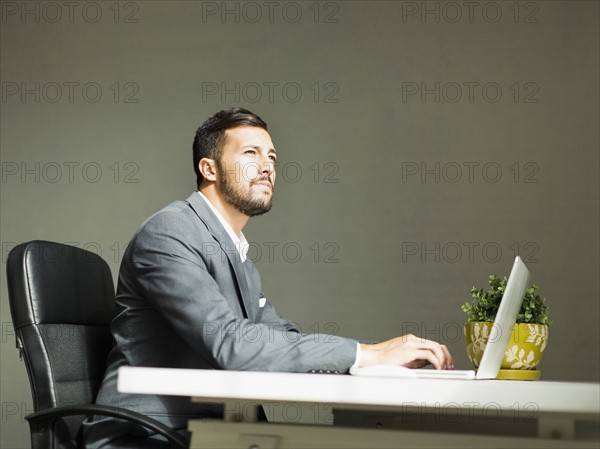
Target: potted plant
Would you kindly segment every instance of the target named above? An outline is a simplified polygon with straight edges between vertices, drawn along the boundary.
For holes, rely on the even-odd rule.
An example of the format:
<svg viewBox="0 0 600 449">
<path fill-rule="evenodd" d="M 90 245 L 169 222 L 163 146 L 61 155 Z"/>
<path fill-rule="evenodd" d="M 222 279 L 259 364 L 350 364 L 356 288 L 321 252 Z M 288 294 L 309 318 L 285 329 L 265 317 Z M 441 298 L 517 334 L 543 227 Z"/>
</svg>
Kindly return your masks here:
<svg viewBox="0 0 600 449">
<path fill-rule="evenodd" d="M 548 342 L 548 327 L 550 323 L 545 299 L 536 294 L 537 285 L 533 284 L 526 291 L 509 343 L 507 347 L 498 378 L 527 379 L 538 379 L 541 374 L 537 368 L 542 358 Z M 478 367 L 503 295 L 508 281 L 507 277 L 499 278 L 495 275 L 489 275 L 489 290 L 471 288 L 471 295 L 473 300 L 462 305 L 462 310 L 467 314 L 468 318 L 465 328 L 465 337 L 468 357 L 476 368 Z"/>
</svg>

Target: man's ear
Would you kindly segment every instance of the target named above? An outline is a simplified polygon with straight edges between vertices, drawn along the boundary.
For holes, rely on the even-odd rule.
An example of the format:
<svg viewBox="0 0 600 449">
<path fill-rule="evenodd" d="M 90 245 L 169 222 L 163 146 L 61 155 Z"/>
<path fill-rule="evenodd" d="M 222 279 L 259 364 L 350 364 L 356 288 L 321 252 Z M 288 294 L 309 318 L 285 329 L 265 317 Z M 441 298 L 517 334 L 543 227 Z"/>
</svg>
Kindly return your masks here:
<svg viewBox="0 0 600 449">
<path fill-rule="evenodd" d="M 215 160 L 207 158 L 202 158 L 199 162 L 199 171 L 207 181 L 216 181 L 216 177 L 217 169 Z"/>
</svg>

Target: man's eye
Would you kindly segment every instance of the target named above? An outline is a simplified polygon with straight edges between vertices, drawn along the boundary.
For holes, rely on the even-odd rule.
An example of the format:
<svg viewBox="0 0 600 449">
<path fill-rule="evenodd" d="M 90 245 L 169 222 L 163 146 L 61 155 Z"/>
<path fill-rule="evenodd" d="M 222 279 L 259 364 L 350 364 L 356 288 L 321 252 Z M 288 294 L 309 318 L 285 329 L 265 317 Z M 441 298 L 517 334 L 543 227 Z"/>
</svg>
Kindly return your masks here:
<svg viewBox="0 0 600 449">
<path fill-rule="evenodd" d="M 248 154 L 255 154 L 256 152 L 256 150 L 250 149 L 248 150 L 246 150 L 245 153 Z"/>
<path fill-rule="evenodd" d="M 276 156 L 270 156 L 270 159 L 274 162 L 278 161 L 277 160 Z"/>
</svg>

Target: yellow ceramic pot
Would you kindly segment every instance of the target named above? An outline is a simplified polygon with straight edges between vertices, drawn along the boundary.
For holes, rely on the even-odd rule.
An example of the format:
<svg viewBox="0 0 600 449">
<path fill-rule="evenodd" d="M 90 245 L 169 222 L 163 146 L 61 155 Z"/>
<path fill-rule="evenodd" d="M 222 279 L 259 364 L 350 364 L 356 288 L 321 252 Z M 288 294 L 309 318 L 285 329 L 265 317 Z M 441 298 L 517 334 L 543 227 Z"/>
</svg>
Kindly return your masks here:
<svg viewBox="0 0 600 449">
<path fill-rule="evenodd" d="M 540 324 L 517 323 L 514 327 L 501 366 L 501 370 L 535 370 L 541 361 L 548 342 L 548 326 Z M 467 322 L 464 327 L 464 331 L 468 357 L 476 368 L 478 368 L 486 345 L 491 332 L 493 323 L 487 322 Z"/>
</svg>

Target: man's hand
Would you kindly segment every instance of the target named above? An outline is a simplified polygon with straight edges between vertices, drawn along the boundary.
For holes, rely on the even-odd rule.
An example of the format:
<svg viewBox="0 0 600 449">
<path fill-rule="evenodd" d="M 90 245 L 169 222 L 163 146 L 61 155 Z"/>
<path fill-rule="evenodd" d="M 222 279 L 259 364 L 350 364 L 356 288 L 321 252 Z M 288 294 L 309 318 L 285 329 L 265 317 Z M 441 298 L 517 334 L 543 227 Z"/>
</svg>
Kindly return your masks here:
<svg viewBox="0 0 600 449">
<path fill-rule="evenodd" d="M 433 341 L 418 337 L 409 334 L 404 336 L 399 337 L 375 344 L 360 344 L 361 352 L 360 359 L 358 363 L 358 367 L 380 364 L 387 364 L 398 365 L 410 368 L 419 368 L 431 363 L 435 369 L 454 369 L 453 359 L 446 346 Z"/>
</svg>

